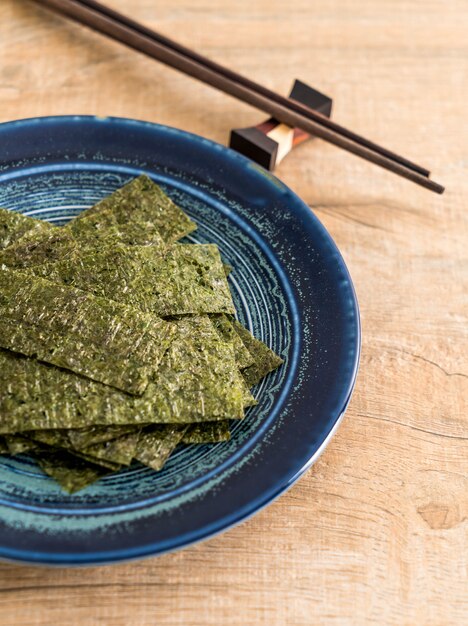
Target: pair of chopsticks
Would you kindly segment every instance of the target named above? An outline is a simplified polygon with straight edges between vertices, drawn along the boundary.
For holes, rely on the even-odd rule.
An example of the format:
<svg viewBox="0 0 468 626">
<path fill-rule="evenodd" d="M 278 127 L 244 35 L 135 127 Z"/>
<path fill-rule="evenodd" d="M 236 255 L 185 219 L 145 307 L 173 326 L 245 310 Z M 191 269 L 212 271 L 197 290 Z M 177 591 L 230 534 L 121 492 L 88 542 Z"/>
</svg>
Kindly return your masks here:
<svg viewBox="0 0 468 626">
<path fill-rule="evenodd" d="M 41 4 L 132 48 L 239 99 L 269 114 L 280 122 L 301 129 L 437 193 L 443 193 L 444 187 L 429 178 L 430 171 L 370 141 L 335 123 L 325 116 L 296 101 L 282 96 L 214 62 L 113 10 L 93 0 L 39 0 Z"/>
</svg>

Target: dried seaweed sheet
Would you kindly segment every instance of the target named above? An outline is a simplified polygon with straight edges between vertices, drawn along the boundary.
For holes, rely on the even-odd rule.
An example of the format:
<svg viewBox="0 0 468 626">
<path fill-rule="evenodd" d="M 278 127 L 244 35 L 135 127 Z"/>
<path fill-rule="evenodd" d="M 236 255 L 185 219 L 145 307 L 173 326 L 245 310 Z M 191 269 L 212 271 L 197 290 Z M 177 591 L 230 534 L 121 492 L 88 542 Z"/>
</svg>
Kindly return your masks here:
<svg viewBox="0 0 468 626">
<path fill-rule="evenodd" d="M 247 348 L 255 359 L 255 363 L 242 371 L 244 378 L 249 387 L 258 383 L 262 378 L 282 364 L 283 360 L 261 341 L 256 338 L 245 328 L 239 322 L 235 321 L 233 323 L 236 330 Z"/>
<path fill-rule="evenodd" d="M 66 284 L 92 293 L 97 296 L 112 299 L 140 309 L 146 311 L 151 311 L 153 306 L 151 265 L 149 271 L 141 254 L 142 246 L 106 245 L 90 253 L 87 249 L 75 251 L 71 257 L 52 264 L 44 264 L 33 268 L 34 274 L 44 277 L 53 282 Z M 160 259 L 162 253 L 160 249 L 150 247 L 152 259 L 155 263 Z"/>
<path fill-rule="evenodd" d="M 242 378 L 243 382 L 243 398 L 244 408 L 255 406 L 259 403 L 258 402 L 255 397 L 250 390 L 249 386 L 246 381 L 244 377 Z"/>
<path fill-rule="evenodd" d="M 161 316 L 167 316 L 187 314 L 226 313 L 234 313 L 235 309 L 224 271 L 218 247 L 213 244 L 186 245 L 176 244 L 167 250 L 158 261 L 153 263 L 152 272 L 153 296 L 155 305 L 152 311 Z M 152 252 L 148 247 L 142 250 L 143 256 L 150 260 Z"/>
<path fill-rule="evenodd" d="M 83 449 L 87 447 L 102 443 L 105 443 L 134 432 L 139 432 L 140 428 L 129 425 L 117 426 L 108 425 L 110 426 L 94 426 L 82 429 L 70 429 L 66 431 L 72 446 L 76 449 Z"/>
<path fill-rule="evenodd" d="M 126 466 L 130 464 L 135 456 L 139 442 L 140 432 L 137 431 L 106 442 L 102 442 L 78 450 L 80 452 L 100 460 L 109 461 L 121 465 Z"/>
<path fill-rule="evenodd" d="M 99 298 L 68 286 L 55 284 L 41 278 L 5 268 L 0 270 L 0 346 L 70 370 L 131 393 L 141 394 L 148 384 L 149 378 L 165 352 L 176 328 L 167 322 L 114 302 Z"/>
<path fill-rule="evenodd" d="M 96 441 L 96 443 L 108 442 L 124 435 L 132 433 L 138 434 L 141 430 L 141 427 L 127 426 L 120 426 L 98 427 L 99 426 L 88 429 L 78 430 L 70 430 L 66 431 L 72 443 L 73 448 L 78 449 L 86 449 L 88 441 Z M 230 420 L 222 420 L 224 421 L 205 422 L 189 425 L 183 439 L 183 443 L 211 443 L 228 440 L 230 437 Z M 78 436 L 70 434 L 77 432 Z"/>
<path fill-rule="evenodd" d="M 95 249 L 101 244 L 110 245 L 114 243 L 122 243 L 122 238 L 121 233 L 115 218 L 110 214 L 107 219 L 99 219 L 93 216 L 89 216 L 78 221 L 74 219 L 62 229 L 71 237 L 73 241 L 78 242 L 88 248 Z"/>
<path fill-rule="evenodd" d="M 4 437 L 0 436 L 0 455 L 7 455 L 9 454 L 9 450 L 5 439 Z"/>
<path fill-rule="evenodd" d="M 181 440 L 187 443 L 213 443 L 230 438 L 230 418 L 243 418 L 243 407 L 257 403 L 248 388 L 283 362 L 270 349 L 225 315 L 235 313 L 226 277 L 233 268 L 222 263 L 217 247 L 213 245 L 166 245 L 191 232 L 196 226 L 148 177 L 140 177 L 71 222 L 67 228 L 57 229 L 45 223 L 34 232 L 32 226 L 9 240 L 9 249 L 2 251 L 0 210 L 0 265 L 32 269 L 37 276 L 50 277 L 48 281 L 80 288 L 97 296 L 175 320 L 177 337 L 161 361 L 159 369 L 141 397 L 135 397 L 66 370 L 0 349 L 0 432 L 10 433 L 30 428 L 49 429 L 6 436 L 12 443 L 44 447 L 35 454 L 43 458 L 43 464 L 59 453 L 62 463 L 55 478 L 70 492 L 76 491 L 103 474 L 129 464 L 134 457 L 158 471 Z M 20 301 L 5 287 L 13 316 L 17 311 L 41 306 L 34 288 L 31 300 Z M 62 336 L 49 333 L 47 325 L 47 340 L 41 338 L 43 349 L 60 349 Z M 14 327 L 14 341 L 18 336 L 17 324 L 0 322 L 0 338 Z M 23 331 L 25 341 L 36 338 L 36 334 Z M 213 317 L 179 317 L 209 313 Z M 88 348 L 85 336 L 79 348 Z M 3 375 L 5 370 L 14 373 L 12 378 Z M 3 307 L 0 294 L 0 317 Z"/>
<path fill-rule="evenodd" d="M 108 459 L 101 458 L 78 451 L 72 449 L 68 450 L 69 449 L 65 450 L 71 454 L 69 455 L 75 456 L 80 459 L 84 460 L 95 465 L 97 465 L 113 472 L 117 472 L 121 469 L 121 465 L 112 461 Z"/>
<path fill-rule="evenodd" d="M 165 250 L 152 246 L 106 246 L 90 254 L 86 251 L 84 255 L 78 251 L 63 261 L 34 267 L 35 274 L 46 277 L 52 281 L 67 284 L 99 296 L 115 300 L 154 314 L 165 317 L 178 315 L 235 312 L 234 306 L 217 246 L 209 244 L 197 245 L 186 245 L 176 244 Z"/>
<path fill-rule="evenodd" d="M 160 423 L 189 423 L 212 420 L 241 419 L 244 414 L 244 384 L 236 366 L 232 347 L 222 341 L 207 316 L 178 320 L 176 337 L 166 353 L 154 378 L 141 397 L 135 397 L 62 369 L 28 358 L 0 349 L 0 434 L 56 428 L 78 428 L 95 425 L 117 425 Z"/>
<path fill-rule="evenodd" d="M 69 449 L 71 445 L 67 430 L 54 429 L 56 430 L 38 430 L 25 432 L 24 434 L 32 440 L 41 444 L 44 444 L 48 446 Z"/>
<path fill-rule="evenodd" d="M 0 246 L 0 265 L 15 268 L 23 268 L 55 262 L 67 258 L 78 251 L 82 254 L 86 252 L 92 254 L 98 247 L 139 243 L 151 244 L 153 248 L 164 248 L 165 244 L 158 231 L 146 236 L 144 242 L 142 236 L 134 236 L 134 230 L 144 230 L 144 226 L 132 222 L 124 227 L 118 224 L 112 213 L 108 218 L 94 216 L 90 216 L 79 221 L 73 220 L 69 226 L 60 228 L 54 227 L 46 222 L 37 221 L 46 227 L 31 229 L 4 249 Z M 1 243 L 1 229 L 0 231 L 0 245 Z"/>
<path fill-rule="evenodd" d="M 73 373 L 29 358 L 17 355 L 5 350 L 0 350 L 0 433 L 9 433 L 59 428 L 78 428 L 96 423 L 104 424 L 116 422 L 126 423 L 127 408 L 132 398 L 124 393 Z"/>
<path fill-rule="evenodd" d="M 183 422 L 188 423 L 197 421 L 216 420 L 228 417 L 239 419 L 243 417 L 244 393 L 242 378 L 238 371 L 232 346 L 222 340 L 207 316 L 183 318 L 177 322 L 177 335 L 162 361 L 154 379 L 153 403 L 155 414 L 155 421 L 163 423 Z M 134 398 L 134 405 L 140 403 L 140 398 Z"/>
<path fill-rule="evenodd" d="M 211 315 L 210 318 L 217 331 L 219 332 L 225 341 L 232 343 L 239 369 L 244 369 L 254 364 L 255 360 L 254 358 L 248 349 L 244 344 L 240 336 L 236 331 L 232 322 L 226 315 Z"/>
<path fill-rule="evenodd" d="M 34 450 L 38 448 L 38 444 L 28 438 L 21 435 L 6 435 L 4 439 L 8 449 L 9 453 L 14 456 L 28 452 Z"/>
<path fill-rule="evenodd" d="M 189 426 L 182 439 L 182 443 L 187 444 L 201 444 L 216 443 L 229 440 L 231 435 L 230 430 L 230 423 L 229 419 L 224 421 L 202 423 Z"/>
<path fill-rule="evenodd" d="M 73 220 L 65 227 L 77 241 L 89 248 L 116 243 L 122 243 L 130 246 L 139 245 L 149 245 L 157 247 L 164 247 L 165 243 L 156 226 L 131 219 L 120 225 L 111 209 L 107 209 L 94 214 L 83 213 L 81 218 Z"/>
<path fill-rule="evenodd" d="M 22 236 L 28 232 L 44 232 L 53 227 L 49 223 L 29 217 L 14 211 L 0 208 L 0 250 L 4 249 L 18 241 Z"/>
<path fill-rule="evenodd" d="M 133 429 L 132 434 L 134 441 L 120 441 L 112 446 L 106 445 L 112 442 L 94 444 L 91 446 L 74 446 L 68 435 L 69 431 L 56 429 L 57 430 L 38 430 L 25 433 L 30 439 L 37 443 L 55 448 L 62 448 L 75 455 L 101 465 L 110 469 L 119 469 L 121 465 L 128 464 L 131 460 L 138 441 L 138 432 Z M 127 460 L 130 454 L 130 458 L 127 463 Z"/>
<path fill-rule="evenodd" d="M 158 425 L 146 428 L 141 434 L 140 438 L 135 456 L 135 459 L 147 466 L 157 471 L 161 470 L 172 452 L 181 441 L 187 429 L 187 426 L 165 425 Z"/>
<path fill-rule="evenodd" d="M 197 226 L 148 176 L 143 175 L 131 181 L 108 197 L 105 198 L 93 207 L 82 212 L 74 221 L 79 221 L 91 215 L 105 220 L 109 219 L 109 213 L 114 216 L 122 231 L 132 225 L 132 244 L 146 245 L 153 232 L 157 232 L 164 240 L 169 243 L 177 241 L 194 230 Z M 73 230 L 74 225 L 70 223 Z"/>
<path fill-rule="evenodd" d="M 80 448 L 73 446 L 68 435 L 69 430 L 61 429 L 45 430 L 28 431 L 25 435 L 33 441 L 36 446 L 41 445 L 43 449 L 49 447 L 57 449 L 63 449 L 74 455 L 112 470 L 118 470 L 122 464 L 121 459 L 122 455 L 117 448 L 114 456 L 111 449 L 106 450 L 105 444 L 96 444 L 92 446 Z"/>
<path fill-rule="evenodd" d="M 0 264 L 12 268 L 24 268 L 54 262 L 60 259 L 66 258 L 76 247 L 76 242 L 72 235 L 63 228 L 52 227 L 45 231 L 35 230 L 27 232 L 19 239 L 15 243 L 0 251 Z"/>
<path fill-rule="evenodd" d="M 103 476 L 109 473 L 109 470 L 79 458 L 65 451 L 40 451 L 34 455 L 39 465 L 43 471 L 57 482 L 67 492 L 71 494 L 75 493 L 94 483 Z"/>
</svg>

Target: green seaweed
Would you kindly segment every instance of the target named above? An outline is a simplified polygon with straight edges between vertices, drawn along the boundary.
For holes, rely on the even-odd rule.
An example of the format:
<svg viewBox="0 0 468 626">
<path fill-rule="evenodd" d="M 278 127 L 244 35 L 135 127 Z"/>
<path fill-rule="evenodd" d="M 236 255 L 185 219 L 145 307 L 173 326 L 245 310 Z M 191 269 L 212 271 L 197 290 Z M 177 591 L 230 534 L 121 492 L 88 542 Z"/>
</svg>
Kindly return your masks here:
<svg viewBox="0 0 468 626">
<path fill-rule="evenodd" d="M 176 336 L 163 358 L 155 375 L 142 396 L 136 397 L 59 368 L 0 349 L 0 434 L 59 428 L 78 428 L 95 425 L 118 425 L 160 423 L 190 423 L 210 420 L 241 419 L 244 414 L 244 384 L 236 366 L 232 346 L 223 342 L 207 317 L 198 317 L 178 320 Z"/>
<path fill-rule="evenodd" d="M 69 439 L 73 448 L 78 449 L 83 449 L 98 444 L 107 442 L 121 437 L 124 435 L 139 431 L 141 427 L 135 427 L 131 425 L 126 425 L 116 426 L 111 425 L 107 426 L 92 426 L 87 428 L 77 429 L 70 429 L 66 431 Z"/>
<path fill-rule="evenodd" d="M 243 385 L 243 404 L 244 408 L 255 406 L 259 403 L 258 402 L 255 397 L 252 393 L 246 381 L 244 376 L 242 377 Z"/>
<path fill-rule="evenodd" d="M 67 284 L 102 297 L 111 299 L 162 317 L 225 312 L 232 314 L 235 310 L 217 246 L 209 244 L 199 245 L 186 245 L 176 244 L 164 250 L 153 246 L 105 246 L 91 253 L 86 249 L 84 253 L 77 251 L 65 260 L 32 268 L 35 274 L 45 277 L 54 282 Z"/>
<path fill-rule="evenodd" d="M 103 215 L 100 219 L 91 215 L 81 220 L 73 220 L 62 229 L 77 243 L 80 243 L 79 251 L 83 249 L 82 246 L 91 251 L 95 250 L 101 245 L 110 245 L 122 243 L 122 233 L 113 215 L 110 214 L 105 220 Z"/>
<path fill-rule="evenodd" d="M 165 248 L 165 243 L 157 230 L 151 233 L 144 225 L 131 222 L 123 225 L 118 223 L 113 214 L 103 214 L 99 216 L 90 215 L 80 220 L 73 220 L 67 226 L 60 228 L 54 227 L 46 222 L 34 220 L 40 224 L 45 224 L 43 228 L 36 227 L 26 231 L 22 236 L 17 238 L 2 250 L 1 241 L 1 212 L 0 214 L 0 265 L 15 268 L 28 268 L 65 259 L 78 252 L 91 254 L 99 248 L 105 246 L 111 247 L 115 245 L 150 245 L 155 248 Z M 145 233 L 145 237 L 136 235 L 134 231 L 141 231 Z"/>
<path fill-rule="evenodd" d="M 64 448 L 68 449 L 72 446 L 68 435 L 68 431 L 63 429 L 51 430 L 37 430 L 25 432 L 24 435 L 38 443 L 55 448 Z"/>
<path fill-rule="evenodd" d="M 241 370 L 254 364 L 255 360 L 252 354 L 244 344 L 238 332 L 237 333 L 232 322 L 226 315 L 211 315 L 210 318 L 217 331 L 218 331 L 226 342 L 231 342 L 234 350 L 237 364 Z"/>
<path fill-rule="evenodd" d="M 179 442 L 202 444 L 229 440 L 231 418 L 242 419 L 245 407 L 257 404 L 249 388 L 282 363 L 282 359 L 230 317 L 235 311 L 226 277 L 233 269 L 222 262 L 217 246 L 174 243 L 194 229 L 196 225 L 147 176 L 141 176 L 85 212 L 62 229 L 28 218 L 11 218 L 8 211 L 0 211 L 0 307 L 0 344 L 16 353 L 0 348 L 0 434 L 0 454 L 25 447 L 36 455 L 46 472 L 71 493 L 83 488 L 105 474 L 130 464 L 133 458 L 159 471 Z M 154 315 L 171 319 L 175 336 L 165 344 L 159 331 L 172 326 Z M 23 273 L 13 272 L 7 268 L 20 268 Z"/>
<path fill-rule="evenodd" d="M 186 245 L 176 244 L 167 250 L 157 262 L 153 263 L 151 268 L 152 272 L 153 295 L 155 306 L 151 310 L 162 317 L 175 315 L 217 313 L 234 313 L 235 309 L 217 246 L 213 244 Z M 142 250 L 143 256 L 150 260 L 152 252 L 148 247 Z"/>
<path fill-rule="evenodd" d="M 154 379 L 155 421 L 162 423 L 179 422 L 187 423 L 201 421 L 223 419 L 227 417 L 239 419 L 243 417 L 244 389 L 241 376 L 238 371 L 232 346 L 221 339 L 208 317 L 183 318 L 177 322 L 178 335 L 171 344 Z M 136 398 L 134 402 L 136 405 L 140 399 Z"/>
<path fill-rule="evenodd" d="M 0 268 L 0 345 L 4 348 L 62 367 L 131 393 L 139 394 L 143 392 L 169 344 L 175 331 L 174 325 L 115 302 L 103 299 L 68 286 L 55 284 L 41 278 L 6 268 Z"/>
<path fill-rule="evenodd" d="M 69 431 L 65 429 L 57 429 L 53 430 L 43 430 L 29 431 L 25 433 L 36 445 L 41 445 L 43 449 L 51 448 L 58 449 L 63 449 L 76 456 L 107 468 L 111 470 L 118 470 L 123 463 L 121 462 L 122 454 L 118 455 L 119 450 L 116 446 L 115 455 L 110 448 L 106 449 L 106 444 L 96 444 L 82 448 L 74 446 L 69 437 Z"/>
<path fill-rule="evenodd" d="M 246 382 L 249 387 L 256 385 L 264 377 L 269 373 L 280 366 L 284 361 L 261 341 L 256 338 L 245 328 L 239 322 L 233 321 L 234 327 L 245 345 L 255 359 L 255 363 L 243 370 L 242 374 Z"/>
<path fill-rule="evenodd" d="M 32 230 L 26 233 L 19 239 L 15 243 L 0 251 L 0 266 L 4 266 L 12 268 L 23 268 L 50 263 L 66 258 L 77 246 L 76 242 L 72 235 L 63 228 L 52 227 L 44 231 L 40 230 Z"/>
<path fill-rule="evenodd" d="M 95 249 L 101 245 L 123 244 L 131 246 L 138 245 L 142 246 L 165 247 L 165 243 L 158 230 L 154 225 L 139 222 L 132 219 L 120 225 L 111 209 L 107 209 L 94 214 L 83 213 L 80 219 L 73 220 L 65 227 L 77 241 L 89 249 Z"/>
<path fill-rule="evenodd" d="M 121 465 L 111 460 L 102 458 L 79 451 L 72 449 L 65 449 L 69 454 L 83 460 L 106 469 L 112 472 L 116 472 L 121 469 Z"/>
<path fill-rule="evenodd" d="M 122 464 L 117 458 L 113 458 L 111 454 L 105 454 L 102 449 L 97 446 L 94 450 L 80 449 L 75 449 L 72 445 L 67 435 L 68 430 L 43 430 L 29 431 L 25 433 L 23 439 L 30 442 L 29 448 L 32 450 L 50 451 L 54 450 L 59 451 L 66 451 L 72 456 L 82 459 L 101 466 L 112 471 L 118 471 Z M 20 438 L 21 434 L 13 436 Z M 10 435 L 4 436 L 8 439 Z"/>
<path fill-rule="evenodd" d="M 25 453 L 34 450 L 38 448 L 38 444 L 26 437 L 21 435 L 5 435 L 4 439 L 8 450 L 9 454 L 13 456 Z"/>
<path fill-rule="evenodd" d="M 136 452 L 135 459 L 141 463 L 157 471 L 161 470 L 172 452 L 181 441 L 187 428 L 186 426 L 168 425 L 155 425 L 147 428 L 141 433 Z"/>
<path fill-rule="evenodd" d="M 47 222 L 36 219 L 11 210 L 0 208 L 0 251 L 15 243 L 26 233 L 39 232 L 44 232 L 50 229 L 51 225 Z"/>
<path fill-rule="evenodd" d="M 147 268 L 141 253 L 143 248 L 139 246 L 126 246 L 119 244 L 113 246 L 107 245 L 95 250 L 91 254 L 88 249 L 75 251 L 71 257 L 53 264 L 44 264 L 33 268 L 34 274 L 45 277 L 54 282 L 69 285 L 92 293 L 97 296 L 107 298 L 133 306 L 147 312 L 151 312 L 153 308 L 152 287 L 152 273 Z M 162 252 L 159 248 L 150 248 L 154 263 L 160 259 Z"/>
<path fill-rule="evenodd" d="M 139 442 L 140 432 L 136 431 L 108 441 L 95 444 L 78 450 L 80 452 L 100 460 L 109 461 L 124 466 L 129 465 L 135 456 Z"/>
<path fill-rule="evenodd" d="M 143 175 L 132 180 L 124 186 L 89 209 L 82 212 L 70 224 L 70 229 L 76 228 L 74 223 L 90 216 L 101 219 L 105 222 L 109 220 L 109 215 L 113 216 L 122 231 L 132 228 L 132 244 L 146 245 L 151 242 L 152 233 L 160 235 L 165 242 L 172 243 L 187 235 L 195 229 L 196 225 L 148 176 Z"/>
<path fill-rule="evenodd" d="M 109 470 L 79 458 L 65 451 L 57 451 L 53 450 L 47 451 L 42 450 L 34 455 L 39 465 L 44 472 L 58 483 L 67 492 L 71 494 L 75 493 L 94 483 L 109 472 Z"/>
<path fill-rule="evenodd" d="M 213 422 L 209 422 L 191 425 L 184 434 L 182 439 L 182 443 L 187 444 L 201 444 L 216 443 L 230 440 L 230 420 L 223 420 L 225 421 Z"/>
</svg>

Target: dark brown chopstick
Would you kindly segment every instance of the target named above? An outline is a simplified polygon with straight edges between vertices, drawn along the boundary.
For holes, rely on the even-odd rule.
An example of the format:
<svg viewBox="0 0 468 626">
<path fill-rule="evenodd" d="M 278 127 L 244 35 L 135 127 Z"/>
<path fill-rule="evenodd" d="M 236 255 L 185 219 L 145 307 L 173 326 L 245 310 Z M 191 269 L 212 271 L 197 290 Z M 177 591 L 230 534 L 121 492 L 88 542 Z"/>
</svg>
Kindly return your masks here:
<svg viewBox="0 0 468 626">
<path fill-rule="evenodd" d="M 190 58 L 203 66 L 208 67 L 219 73 L 261 93 L 272 100 L 289 107 L 311 119 L 331 128 L 354 141 L 390 158 L 429 178 L 430 171 L 385 148 L 370 141 L 337 124 L 324 115 L 309 108 L 298 102 L 282 96 L 243 76 L 228 69 L 160 34 L 152 30 L 122 14 L 94 0 L 76 0 L 77 2 L 100 12 L 117 21 Z"/>
<path fill-rule="evenodd" d="M 53 9 L 124 44 L 250 104 L 270 114 L 283 123 L 300 128 L 308 132 L 435 192 L 442 193 L 444 188 L 428 178 L 428 171 L 385 149 L 339 126 L 320 114 L 292 100 L 283 97 L 195 53 L 98 3 L 93 0 L 42 0 L 41 4 Z"/>
</svg>

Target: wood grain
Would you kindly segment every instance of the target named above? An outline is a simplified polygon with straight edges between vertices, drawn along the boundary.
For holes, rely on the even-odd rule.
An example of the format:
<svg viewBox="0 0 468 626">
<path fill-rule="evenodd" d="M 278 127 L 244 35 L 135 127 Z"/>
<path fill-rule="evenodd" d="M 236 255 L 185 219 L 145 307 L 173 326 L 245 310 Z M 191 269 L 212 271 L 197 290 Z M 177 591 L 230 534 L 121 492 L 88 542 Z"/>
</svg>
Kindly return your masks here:
<svg viewBox="0 0 468 626">
<path fill-rule="evenodd" d="M 468 12 L 465 0 L 353 0 L 292 0 L 286 5 L 278 0 L 239 2 L 196 0 L 109 0 L 109 4 L 247 75 L 285 94 L 296 76 L 335 98 L 334 119 L 430 168 L 448 190 L 440 198 L 319 141 L 306 144 L 285 159 L 276 173 L 308 202 L 339 244 L 355 281 L 363 322 L 363 352 L 358 384 L 343 425 L 317 464 L 282 498 L 248 522 L 213 540 L 178 553 L 136 563 L 93 569 L 41 569 L 0 563 L 0 620 L 2 626 L 75 624 L 125 626 L 224 626 L 399 625 L 451 626 L 468 624 L 468 420 L 467 313 L 468 262 L 467 191 L 468 137 L 466 123 L 468 59 Z M 21 0 L 2 0 L 0 7 L 0 121 L 38 115 L 80 113 L 134 117 L 177 126 L 225 143 L 231 128 L 253 125 L 262 119 L 257 112 L 240 103 Z"/>
</svg>

